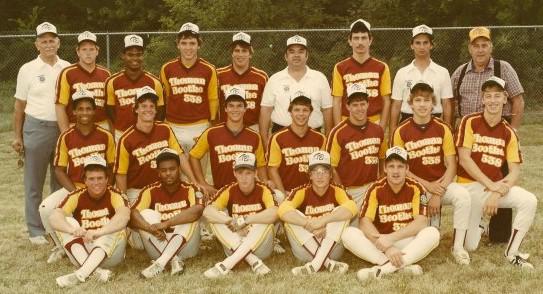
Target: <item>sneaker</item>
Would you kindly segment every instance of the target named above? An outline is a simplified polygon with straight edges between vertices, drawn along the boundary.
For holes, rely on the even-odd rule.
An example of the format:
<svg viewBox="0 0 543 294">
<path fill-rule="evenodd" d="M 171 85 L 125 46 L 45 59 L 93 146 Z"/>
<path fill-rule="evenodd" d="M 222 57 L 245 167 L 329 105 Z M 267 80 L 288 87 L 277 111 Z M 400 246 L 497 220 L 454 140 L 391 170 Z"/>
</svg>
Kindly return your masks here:
<svg viewBox="0 0 543 294">
<path fill-rule="evenodd" d="M 278 238 L 274 238 L 274 246 L 273 251 L 277 254 L 284 254 L 286 251 L 282 246 L 280 243 L 280 240 Z"/>
<path fill-rule="evenodd" d="M 200 230 L 200 234 L 202 242 L 203 241 L 209 241 L 213 240 L 213 233 L 209 231 L 206 227 L 202 226 Z"/>
<path fill-rule="evenodd" d="M 470 263 L 470 257 L 468 252 L 462 248 L 463 249 L 454 249 L 452 250 L 452 254 L 456 262 L 457 263 L 461 265 L 469 265 Z"/>
<path fill-rule="evenodd" d="M 407 265 L 398 270 L 399 272 L 404 273 L 410 274 L 415 276 L 424 274 L 423 273 L 423 270 L 421 266 L 417 264 L 410 264 L 412 265 Z"/>
<path fill-rule="evenodd" d="M 85 279 L 74 272 L 69 274 L 58 277 L 56 280 L 57 285 L 62 288 L 75 286 L 77 284 L 85 282 Z"/>
<path fill-rule="evenodd" d="M 49 244 L 49 243 L 45 236 L 41 235 L 38 235 L 40 236 L 29 237 L 29 241 L 34 245 L 45 245 Z"/>
<path fill-rule="evenodd" d="M 381 270 L 379 266 L 375 266 L 373 267 L 360 269 L 357 273 L 357 277 L 360 281 L 364 281 L 372 278 L 375 279 L 379 279 L 383 275 Z"/>
<path fill-rule="evenodd" d="M 47 260 L 47 263 L 50 264 L 55 263 L 62 259 L 62 258 L 66 256 L 66 253 L 62 247 L 59 247 L 57 246 L 52 249 L 50 254 Z"/>
<path fill-rule="evenodd" d="M 113 272 L 109 270 L 98 267 L 93 273 L 93 277 L 94 277 L 99 281 L 105 283 L 109 281 L 112 277 L 113 276 Z"/>
<path fill-rule="evenodd" d="M 534 266 L 530 263 L 527 260 L 529 256 L 530 255 L 526 254 L 519 253 L 519 254 L 512 256 L 507 257 L 507 258 L 512 265 L 519 267 L 523 269 L 534 269 Z"/>
<path fill-rule="evenodd" d="M 343 274 L 347 272 L 349 267 L 348 264 L 342 262 L 331 260 L 330 260 L 327 267 L 326 267 L 329 272 L 333 272 Z"/>
<path fill-rule="evenodd" d="M 305 264 L 305 265 L 297 267 L 292 268 L 291 273 L 296 276 L 303 275 L 308 275 L 315 274 L 316 272 L 311 263 L 312 262 L 309 262 Z"/>
<path fill-rule="evenodd" d="M 265 275 L 271 272 L 271 270 L 261 261 L 263 260 L 259 260 L 252 265 L 251 266 L 252 271 L 258 275 Z"/>
<path fill-rule="evenodd" d="M 175 256 L 171 259 L 170 263 L 171 271 L 170 273 L 172 276 L 183 272 L 184 270 L 184 264 L 182 260 L 177 256 Z"/>
<path fill-rule="evenodd" d="M 231 271 L 231 270 L 225 267 L 224 264 L 223 264 L 219 262 L 205 272 L 204 271 L 204 276 L 207 278 L 217 278 L 228 275 Z"/>
<path fill-rule="evenodd" d="M 142 271 L 141 270 L 141 275 L 146 278 L 151 278 L 155 277 L 161 273 L 164 269 L 161 265 L 154 261 L 153 261 L 151 265 Z"/>
</svg>

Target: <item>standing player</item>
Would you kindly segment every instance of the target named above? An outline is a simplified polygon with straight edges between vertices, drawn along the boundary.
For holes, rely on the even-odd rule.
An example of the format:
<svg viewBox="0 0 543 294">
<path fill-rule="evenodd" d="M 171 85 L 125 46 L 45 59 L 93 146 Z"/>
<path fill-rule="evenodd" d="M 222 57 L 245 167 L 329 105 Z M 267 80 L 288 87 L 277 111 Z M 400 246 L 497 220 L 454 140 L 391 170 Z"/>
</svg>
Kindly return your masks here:
<svg viewBox="0 0 543 294">
<path fill-rule="evenodd" d="M 106 81 L 106 91 L 107 99 L 106 111 L 112 123 L 114 135 L 117 143 L 124 131 L 125 131 L 136 123 L 136 116 L 134 111 L 136 92 L 141 88 L 147 86 L 153 89 L 156 93 L 158 97 L 157 104 L 157 119 L 162 121 L 164 104 L 163 89 L 159 79 L 150 73 L 143 70 L 144 50 L 143 40 L 140 36 L 134 35 L 129 35 L 124 38 L 124 47 L 122 58 L 125 69 L 113 75 Z"/>
<path fill-rule="evenodd" d="M 37 26 L 35 46 L 39 53 L 37 58 L 25 64 L 20 68 L 17 78 L 17 83 L 15 97 L 13 124 L 14 138 L 11 146 L 20 156 L 24 156 L 24 173 L 25 217 L 31 243 L 36 245 L 49 244 L 44 236 L 45 230 L 40 220 L 38 208 L 42 198 L 43 188 L 48 168 L 50 172 L 50 191 L 55 191 L 60 188 L 54 177 L 52 161 L 56 142 L 59 132 L 55 111 L 55 82 L 61 70 L 70 64 L 56 56 L 60 43 L 55 25 L 45 22 Z"/>
<path fill-rule="evenodd" d="M 166 119 L 170 124 L 184 152 L 188 153 L 192 148 L 196 140 L 209 125 L 211 121 L 216 119 L 218 108 L 218 89 L 217 74 L 213 65 L 198 56 L 198 51 L 202 43 L 199 32 L 199 27 L 192 23 L 186 23 L 181 26 L 177 36 L 177 47 L 181 56 L 172 60 L 163 65 L 160 73 L 160 77 L 165 89 L 166 100 Z"/>
<path fill-rule="evenodd" d="M 235 179 L 232 169 L 232 163 L 238 153 L 255 153 L 257 160 L 257 169 L 260 179 L 266 184 L 268 180 L 266 169 L 266 165 L 262 141 L 258 133 L 246 127 L 243 122 L 243 119 L 247 104 L 245 100 L 245 90 L 237 86 L 233 86 L 226 92 L 225 109 L 227 117 L 226 122 L 209 128 L 199 137 L 196 143 L 190 152 L 190 163 L 198 182 L 205 190 L 208 195 L 216 194 L 217 190 L 235 181 Z M 208 151 L 212 167 L 213 186 L 206 182 L 203 171 L 201 160 Z"/>
<path fill-rule="evenodd" d="M 343 233 L 342 238 L 345 248 L 360 258 L 377 266 L 369 268 L 364 268 L 358 271 L 357 276 L 360 281 L 370 278 L 378 278 L 402 269 L 416 275 L 422 274 L 422 268 L 415 263 L 427 256 L 431 251 L 437 247 L 440 239 L 439 231 L 434 227 L 428 226 L 427 209 L 427 197 L 422 186 L 414 180 L 406 177 L 408 169 L 407 159 L 408 155 L 405 149 L 395 146 L 386 151 L 385 170 L 386 176 L 373 184 L 367 191 L 364 205 L 360 213 L 359 227 L 349 227 Z"/>
<path fill-rule="evenodd" d="M 379 174 L 382 173 L 382 166 L 386 145 L 384 141 L 384 133 L 382 128 L 378 125 L 368 120 L 367 113 L 369 106 L 367 89 L 364 84 L 350 84 L 347 88 L 347 98 L 346 102 L 349 113 L 349 117 L 334 128 L 329 136 L 327 143 L 327 149 L 331 156 L 331 163 L 334 171 L 333 176 L 334 182 L 347 188 L 347 193 L 353 198 L 359 210 L 364 200 L 363 196 L 371 183 L 378 179 Z"/>
<path fill-rule="evenodd" d="M 439 119 L 434 117 L 432 110 L 437 102 L 437 98 L 434 94 L 432 86 L 424 81 L 415 83 L 411 89 L 411 93 L 407 101 L 413 112 L 413 117 L 407 119 L 398 126 L 393 135 L 392 146 L 398 146 L 407 150 L 409 168 L 407 175 L 422 184 L 429 196 L 428 213 L 433 225 L 439 228 L 439 220 L 434 225 L 433 220 L 440 219 L 441 204 L 452 204 L 454 208 L 454 217 L 453 246 L 452 253 L 457 263 L 462 264 L 470 264 L 469 253 L 464 248 L 464 242 L 468 225 L 471 206 L 471 201 L 468 191 L 458 184 L 453 182 L 456 172 L 456 151 L 453 136 L 449 126 Z"/>
<path fill-rule="evenodd" d="M 285 127 L 289 126 L 292 122 L 288 110 L 290 102 L 293 93 L 300 90 L 307 94 L 312 100 L 313 111 L 309 119 L 309 126 L 314 129 L 320 129 L 324 127 L 324 133 L 328 134 L 332 126 L 332 102 L 330 94 L 330 87 L 327 79 L 321 72 L 311 69 L 307 66 L 308 54 L 307 40 L 300 36 L 296 35 L 286 40 L 286 48 L 284 57 L 287 62 L 287 67 L 271 76 L 264 90 L 261 105 L 261 111 L 259 121 L 260 133 L 265 143 L 269 141 L 269 134 L 270 122 L 273 123 L 271 131 L 274 133 Z"/>
<path fill-rule="evenodd" d="M 258 132 L 258 122 L 260 111 L 260 105 L 264 88 L 268 80 L 268 75 L 263 71 L 251 65 L 251 60 L 254 52 L 251 43 L 251 36 L 245 33 L 239 32 L 233 36 L 231 47 L 232 57 L 232 64 L 223 68 L 217 69 L 217 74 L 220 87 L 219 95 L 220 113 L 220 118 L 222 122 L 226 121 L 226 113 L 224 112 L 225 98 L 224 94 L 230 87 L 235 85 L 240 87 L 246 91 L 247 110 L 244 116 L 244 124 L 254 130 Z"/>
<path fill-rule="evenodd" d="M 181 172 L 179 155 L 174 149 L 166 148 L 161 150 L 156 159 L 158 173 L 160 180 L 148 186 L 142 190 L 137 201 L 132 207 L 130 225 L 133 229 L 137 229 L 142 237 L 144 247 L 150 257 L 155 261 L 140 273 L 146 278 L 151 278 L 160 274 L 169 262 L 172 276 L 183 271 L 183 262 L 179 259 L 191 257 L 197 255 L 200 238 L 198 227 L 198 223 L 203 211 L 203 207 L 201 194 L 196 187 L 184 182 L 180 178 Z"/>
<path fill-rule="evenodd" d="M 76 52 L 79 59 L 78 62 L 66 68 L 61 72 L 57 81 L 56 113 L 60 131 L 63 132 L 68 129 L 70 125 L 76 122 L 71 105 L 73 102 L 72 95 L 80 89 L 84 89 L 92 92 L 95 102 L 96 107 L 94 120 L 99 126 L 110 131 L 110 127 L 105 110 L 105 81 L 110 75 L 109 70 L 95 63 L 99 52 L 96 35 L 88 31 L 86 31 L 78 35 L 78 44 L 76 48 Z"/>
<path fill-rule="evenodd" d="M 371 27 L 369 23 L 361 18 L 351 24 L 348 42 L 352 49 L 352 56 L 336 64 L 333 71 L 332 86 L 334 126 L 349 115 L 347 107 L 347 95 L 346 90 L 348 85 L 354 83 L 359 83 L 363 84 L 367 87 L 369 99 L 368 117 L 371 122 L 378 123 L 385 130 L 388 123 L 388 119 L 390 108 L 390 101 L 391 85 L 389 68 L 387 64 L 370 56 L 370 49 L 373 39 L 371 32 Z"/>
<path fill-rule="evenodd" d="M 272 136 L 267 149 L 268 167 L 269 176 L 275 186 L 284 195 L 276 198 L 279 203 L 283 202 L 284 197 L 289 194 L 291 190 L 308 182 L 308 155 L 316 151 L 324 149 L 326 138 L 320 133 L 308 127 L 308 121 L 313 108 L 311 101 L 303 92 L 299 91 L 294 94 L 288 109 L 291 116 L 292 123 L 289 127 L 279 131 Z"/>
<path fill-rule="evenodd" d="M 56 282 L 61 287 L 69 287 L 84 282 L 93 272 L 101 282 L 107 282 L 112 272 L 99 267 L 113 267 L 123 261 L 125 252 L 126 240 L 125 229 L 130 217 L 130 211 L 124 198 L 118 193 L 108 186 L 108 177 L 107 164 L 102 156 L 96 155 L 86 159 L 84 165 L 84 176 L 85 188 L 74 191 L 67 196 L 51 215 L 49 220 L 59 239 L 62 243 L 72 262 L 78 269 L 74 272 L 57 278 Z"/>
<path fill-rule="evenodd" d="M 416 82 L 420 80 L 428 81 L 434 88 L 434 94 L 436 97 L 436 103 L 432 111 L 432 116 L 441 117 L 444 122 L 453 127 L 452 102 L 453 97 L 450 77 L 447 69 L 435 63 L 431 58 L 431 51 L 433 48 L 433 30 L 429 27 L 425 25 L 420 25 L 412 29 L 411 49 L 413 50 L 415 59 L 409 64 L 399 70 L 395 75 L 392 91 L 392 97 L 390 127 L 390 132 L 394 131 L 399 123 L 414 115 L 408 101 L 411 89 Z"/>
<path fill-rule="evenodd" d="M 112 135 L 107 131 L 95 125 L 94 120 L 96 106 L 92 91 L 81 88 L 72 95 L 70 105 L 76 118 L 76 124 L 61 134 L 58 140 L 54 159 L 55 173 L 57 180 L 63 187 L 50 195 L 41 204 L 39 209 L 42 222 L 46 230 L 51 236 L 57 246 L 51 254 L 47 262 L 52 263 L 60 259 L 64 254 L 62 246 L 51 229 L 49 222 L 49 217 L 52 212 L 65 197 L 71 192 L 84 187 L 83 178 L 84 173 L 83 166 L 86 159 L 91 156 L 99 155 L 106 159 L 108 166 L 108 176 L 111 180 L 111 169 L 114 163 L 115 151 L 115 144 Z"/>
<path fill-rule="evenodd" d="M 244 260 L 250 265 L 252 270 L 258 275 L 265 275 L 271 271 L 262 261 L 270 256 L 273 250 L 274 224 L 277 219 L 277 207 L 271 189 L 264 184 L 256 180 L 256 156 L 252 153 L 240 153 L 235 155 L 233 167 L 236 182 L 226 186 L 220 190 L 205 209 L 204 214 L 213 232 L 224 248 L 228 257 L 205 272 L 204 276 L 208 278 L 215 278 L 226 275 L 240 262 Z"/>
<path fill-rule="evenodd" d="M 280 205 L 278 212 L 279 217 L 283 221 L 292 250 L 295 257 L 306 264 L 292 269 L 293 275 L 313 274 L 321 270 L 323 266 L 330 272 L 345 273 L 348 269 L 348 264 L 336 261 L 343 254 L 343 247 L 341 243 L 341 236 L 345 228 L 349 225 L 349 221 L 358 211 L 355 204 L 341 187 L 331 184 L 332 176 L 332 171 L 330 163 L 330 155 L 324 151 L 317 151 L 309 155 L 309 166 L 310 184 L 299 187 L 293 190 L 287 200 Z"/>
<path fill-rule="evenodd" d="M 516 185 L 519 177 L 522 160 L 517 134 L 513 129 L 502 117 L 503 106 L 507 103 L 506 81 L 496 77 L 491 77 L 484 82 L 481 88 L 483 105 L 483 112 L 465 116 L 460 123 L 456 139 L 456 145 L 458 149 L 460 166 L 457 181 L 463 185 L 469 192 L 471 196 L 471 214 L 465 242 L 466 250 L 475 250 L 478 246 L 481 236 L 480 226 L 482 217 L 486 219 L 496 214 L 498 208 L 516 208 L 516 215 L 513 221 L 512 232 L 504 255 L 511 264 L 524 268 L 534 268 L 527 260 L 528 255 L 519 252 L 519 248 L 534 219 L 537 206 L 537 199 L 535 195 Z M 504 176 L 501 166 L 506 163 L 510 172 Z"/>
</svg>

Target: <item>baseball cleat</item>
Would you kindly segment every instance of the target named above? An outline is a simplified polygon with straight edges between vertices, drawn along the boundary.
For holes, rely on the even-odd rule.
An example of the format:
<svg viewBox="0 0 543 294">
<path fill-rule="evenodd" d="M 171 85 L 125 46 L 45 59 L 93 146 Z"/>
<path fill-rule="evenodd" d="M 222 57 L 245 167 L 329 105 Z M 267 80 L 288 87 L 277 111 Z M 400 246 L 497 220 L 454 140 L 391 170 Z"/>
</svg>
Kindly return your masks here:
<svg viewBox="0 0 543 294">
<path fill-rule="evenodd" d="M 271 272 L 271 270 L 261 261 L 263 260 L 259 260 L 252 265 L 251 266 L 252 271 L 258 275 L 265 275 Z"/>
<path fill-rule="evenodd" d="M 93 277 L 94 277 L 99 281 L 105 283 L 109 281 L 112 277 L 113 276 L 113 272 L 109 270 L 98 267 L 93 273 Z"/>
<path fill-rule="evenodd" d="M 332 260 L 330 260 L 327 267 L 325 268 L 327 268 L 329 272 L 333 272 L 343 274 L 347 272 L 349 267 L 348 264 L 345 263 Z"/>
<path fill-rule="evenodd" d="M 52 249 L 50 254 L 47 260 L 47 263 L 50 264 L 55 263 L 62 259 L 66 254 L 63 248 L 57 246 Z"/>
<path fill-rule="evenodd" d="M 56 282 L 58 286 L 62 288 L 71 287 L 77 285 L 77 284 L 85 282 L 85 279 L 74 272 L 66 275 L 61 276 L 56 278 Z"/>
<path fill-rule="evenodd" d="M 161 273 L 164 269 L 161 265 L 154 261 L 153 261 L 151 265 L 142 271 L 141 270 L 141 275 L 147 279 L 155 277 Z"/>
<path fill-rule="evenodd" d="M 423 270 L 421 266 L 416 264 L 410 264 L 412 265 L 407 265 L 398 270 L 399 272 L 404 273 L 410 274 L 415 276 L 417 275 L 421 275 L 423 274 Z"/>
<path fill-rule="evenodd" d="M 171 270 L 170 274 L 173 275 L 175 275 L 183 272 L 184 270 L 184 264 L 182 260 L 177 256 L 175 256 L 171 259 L 170 264 Z"/>
<path fill-rule="evenodd" d="M 291 273 L 296 276 L 301 275 L 310 275 L 316 273 L 316 271 L 313 267 L 311 263 L 312 262 L 309 262 L 305 264 L 305 265 L 297 267 L 292 268 Z"/>
<path fill-rule="evenodd" d="M 204 271 L 204 276 L 207 278 L 216 278 L 228 275 L 231 271 L 231 270 L 225 267 L 223 263 L 219 262 L 205 272 Z"/>
<path fill-rule="evenodd" d="M 469 265 L 470 263 L 470 257 L 468 252 L 462 248 L 463 249 L 454 249 L 452 250 L 452 254 L 456 262 L 457 263 L 463 265 Z"/>
<path fill-rule="evenodd" d="M 49 244 L 48 240 L 45 238 L 46 237 L 41 235 L 39 236 L 29 237 L 29 241 L 34 245 L 45 245 Z"/>
<path fill-rule="evenodd" d="M 357 272 L 357 276 L 358 280 L 363 281 L 365 281 L 372 278 L 377 279 L 381 278 L 382 274 L 381 270 L 379 266 L 373 266 L 375 267 L 361 269 Z"/>
<path fill-rule="evenodd" d="M 274 246 L 273 251 L 278 254 L 284 254 L 286 251 L 282 246 L 279 239 L 278 238 L 274 238 L 274 242 L 273 240 Z"/>
<path fill-rule="evenodd" d="M 534 269 L 534 266 L 526 260 L 529 256 L 530 255 L 526 254 L 519 253 L 519 254 L 512 256 L 507 257 L 507 258 L 512 265 L 519 267 L 523 269 Z"/>
</svg>

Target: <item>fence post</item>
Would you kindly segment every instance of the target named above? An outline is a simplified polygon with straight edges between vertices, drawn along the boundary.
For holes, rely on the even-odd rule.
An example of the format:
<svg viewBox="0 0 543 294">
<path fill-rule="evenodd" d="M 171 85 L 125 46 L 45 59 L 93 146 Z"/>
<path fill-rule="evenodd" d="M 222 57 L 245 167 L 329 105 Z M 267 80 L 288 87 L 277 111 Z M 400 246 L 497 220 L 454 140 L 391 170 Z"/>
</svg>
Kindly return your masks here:
<svg viewBox="0 0 543 294">
<path fill-rule="evenodd" d="M 106 33 L 106 48 L 107 68 L 109 69 L 111 65 L 110 62 L 110 37 L 109 33 L 110 32 Z"/>
</svg>

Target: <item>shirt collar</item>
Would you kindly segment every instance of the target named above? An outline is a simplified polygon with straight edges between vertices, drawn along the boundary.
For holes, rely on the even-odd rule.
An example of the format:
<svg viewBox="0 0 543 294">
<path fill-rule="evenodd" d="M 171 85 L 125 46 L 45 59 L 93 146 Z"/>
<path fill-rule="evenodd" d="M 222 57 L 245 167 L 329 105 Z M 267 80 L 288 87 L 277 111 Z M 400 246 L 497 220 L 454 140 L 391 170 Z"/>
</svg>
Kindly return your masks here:
<svg viewBox="0 0 543 294">
<path fill-rule="evenodd" d="M 434 71 L 436 70 L 437 64 L 431 59 L 430 58 L 430 63 L 428 67 L 428 69 L 430 69 Z M 408 65 L 408 69 L 411 70 L 416 69 L 415 63 L 414 65 L 415 60 L 414 60 Z"/>
<path fill-rule="evenodd" d="M 51 66 L 50 65 L 44 62 L 39 55 L 36 57 L 36 61 L 39 67 L 47 66 Z M 56 56 L 56 62 L 50 67 L 55 67 L 59 66 L 60 60 L 61 60 L 57 54 Z"/>
</svg>

